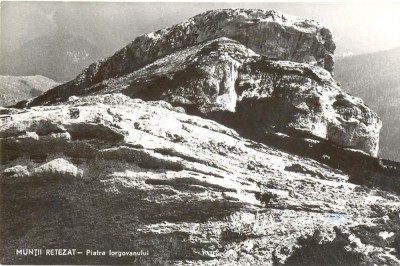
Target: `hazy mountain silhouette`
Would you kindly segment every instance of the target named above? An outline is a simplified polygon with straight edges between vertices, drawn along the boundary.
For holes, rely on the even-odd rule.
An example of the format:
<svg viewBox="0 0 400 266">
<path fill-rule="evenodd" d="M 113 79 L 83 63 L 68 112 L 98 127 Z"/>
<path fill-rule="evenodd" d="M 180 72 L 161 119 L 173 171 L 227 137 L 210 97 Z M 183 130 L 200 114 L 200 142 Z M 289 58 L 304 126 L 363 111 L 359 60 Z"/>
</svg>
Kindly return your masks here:
<svg viewBox="0 0 400 266">
<path fill-rule="evenodd" d="M 36 76 L 0 76 L 0 106 L 6 106 L 14 104 L 19 101 L 26 100 L 30 98 L 35 97 L 52 88 L 60 84 L 55 81 L 43 76 L 38 75 Z"/>
<path fill-rule="evenodd" d="M 73 78 L 86 67 L 91 63 L 101 58 L 102 54 L 101 50 L 82 36 L 63 33 L 58 33 L 48 36 L 40 36 L 22 45 L 19 49 L 7 54 L 2 54 L 1 74 L 18 76 L 23 75 L 42 75 L 58 81 L 65 81 Z"/>
</svg>

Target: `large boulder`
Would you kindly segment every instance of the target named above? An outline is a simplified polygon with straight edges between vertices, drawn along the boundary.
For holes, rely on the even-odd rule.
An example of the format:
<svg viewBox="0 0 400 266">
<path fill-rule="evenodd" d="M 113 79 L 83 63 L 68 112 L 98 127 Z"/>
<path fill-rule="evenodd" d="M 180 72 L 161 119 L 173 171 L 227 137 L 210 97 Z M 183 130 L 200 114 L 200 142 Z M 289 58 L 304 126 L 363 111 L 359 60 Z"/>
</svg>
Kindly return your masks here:
<svg viewBox="0 0 400 266">
<path fill-rule="evenodd" d="M 9 114 L 0 116 L 1 192 L 1 263 L 8 264 L 117 264 L 142 265 L 167 264 L 253 265 L 270 264 L 350 264 L 398 265 L 400 261 L 399 245 L 399 194 L 390 190 L 396 186 L 389 185 L 370 189 L 350 182 L 352 177 L 345 173 L 309 159 L 289 154 L 243 138 L 237 132 L 213 121 L 185 114 L 183 109 L 162 101 L 146 102 L 119 94 L 82 97 L 71 97 L 69 101 L 56 106 L 34 107 L 29 110 L 6 109 Z M 72 256 L 16 256 L 16 250 L 26 247 L 47 249 L 56 248 L 73 248 L 85 254 Z M 106 255 L 92 255 L 97 251 L 104 251 Z M 380 184 L 375 178 L 373 185 Z M 382 177 L 383 183 L 390 179 Z"/>
</svg>

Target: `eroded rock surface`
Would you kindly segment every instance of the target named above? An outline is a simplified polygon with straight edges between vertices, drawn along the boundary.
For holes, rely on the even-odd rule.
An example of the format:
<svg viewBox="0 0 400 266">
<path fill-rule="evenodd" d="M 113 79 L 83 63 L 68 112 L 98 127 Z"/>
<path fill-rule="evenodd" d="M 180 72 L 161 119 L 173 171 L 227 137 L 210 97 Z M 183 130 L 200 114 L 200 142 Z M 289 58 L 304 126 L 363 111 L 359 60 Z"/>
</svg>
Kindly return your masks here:
<svg viewBox="0 0 400 266">
<path fill-rule="evenodd" d="M 294 264 L 359 264 L 396 265 L 400 264 L 399 193 L 388 188 L 374 187 L 369 188 L 351 183 L 351 176 L 310 159 L 289 154 L 243 138 L 235 131 L 213 121 L 185 114 L 183 109 L 162 101 L 146 102 L 119 94 L 77 97 L 56 106 L 34 107 L 29 110 L 8 109 L 8 114 L 0 116 L 2 123 L 0 127 L 1 153 L 2 263 L 23 264 L 27 262 L 42 264 L 52 263 L 129 264 L 146 265 L 163 264 L 201 264 L 218 265 L 231 263 L 237 265 Z M 42 256 L 28 258 L 15 255 L 15 249 L 23 247 L 55 248 L 68 247 L 84 251 L 88 249 L 130 251 L 150 251 L 148 256 L 127 257 L 91 256 L 58 257 Z"/>
</svg>

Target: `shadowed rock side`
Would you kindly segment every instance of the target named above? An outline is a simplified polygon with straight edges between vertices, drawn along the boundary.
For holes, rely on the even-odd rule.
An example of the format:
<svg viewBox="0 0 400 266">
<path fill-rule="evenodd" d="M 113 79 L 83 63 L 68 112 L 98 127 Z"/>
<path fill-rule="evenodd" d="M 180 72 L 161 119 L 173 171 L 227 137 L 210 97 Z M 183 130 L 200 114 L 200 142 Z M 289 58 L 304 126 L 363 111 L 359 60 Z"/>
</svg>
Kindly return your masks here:
<svg viewBox="0 0 400 266">
<path fill-rule="evenodd" d="M 71 90 L 80 90 L 107 79 L 122 76 L 140 68 L 180 49 L 190 47 L 200 43 L 222 37 L 230 38 L 239 42 L 267 58 L 311 63 L 323 67 L 329 71 L 333 70 L 334 66 L 333 55 L 335 44 L 330 30 L 314 20 L 307 19 L 290 16 L 276 11 L 270 11 L 258 9 L 227 9 L 225 10 L 213 10 L 200 14 L 174 26 L 139 36 L 131 43 L 110 57 L 94 63 L 87 68 L 74 80 L 59 87 L 59 89 L 67 93 Z"/>
<path fill-rule="evenodd" d="M 235 112 L 231 120 L 235 120 L 237 129 L 241 131 L 248 131 L 298 132 L 325 139 L 342 146 L 359 149 L 375 156 L 378 150 L 379 136 L 381 122 L 377 115 L 364 104 L 361 99 L 353 97 L 343 92 L 337 85 L 328 71 L 310 64 L 285 61 L 272 61 L 237 42 L 226 38 L 219 39 L 208 42 L 173 53 L 123 77 L 106 80 L 88 88 L 67 90 L 59 87 L 35 99 L 27 105 L 49 104 L 67 100 L 70 95 L 78 95 L 121 92 L 131 97 L 146 100 L 164 100 L 176 106 L 183 106 L 188 112 L 209 117 L 216 117 L 215 112 Z M 228 121 L 218 120 L 231 126 Z"/>
<path fill-rule="evenodd" d="M 396 265 L 400 264 L 399 193 L 374 187 L 368 188 L 350 182 L 351 176 L 312 160 L 289 154 L 243 138 L 233 130 L 212 121 L 185 114 L 183 109 L 162 101 L 146 102 L 119 94 L 78 97 L 57 106 L 34 107 L 29 110 L 8 109 L 9 115 L 0 115 L 1 165 L 1 203 L 2 213 L 1 262 L 7 264 L 125 264 L 144 265 L 185 263 L 189 265 L 208 264 L 262 265 L 331 264 Z M 48 256 L 28 257 L 15 255 L 15 249 L 23 247 L 53 248 L 68 247 L 84 251 L 88 249 L 149 252 L 148 256 L 121 257 L 99 256 Z"/>
</svg>

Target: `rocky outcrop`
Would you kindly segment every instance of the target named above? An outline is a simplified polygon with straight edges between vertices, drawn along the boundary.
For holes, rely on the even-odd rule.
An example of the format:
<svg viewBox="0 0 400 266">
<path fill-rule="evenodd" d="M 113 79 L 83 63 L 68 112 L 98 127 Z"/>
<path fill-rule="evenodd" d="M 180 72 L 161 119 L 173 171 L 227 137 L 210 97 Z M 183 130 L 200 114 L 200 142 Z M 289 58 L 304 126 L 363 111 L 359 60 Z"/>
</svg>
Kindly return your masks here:
<svg viewBox="0 0 400 266">
<path fill-rule="evenodd" d="M 30 101 L 18 104 L 18 108 L 52 104 L 65 101 L 72 95 L 102 94 L 120 92 L 131 97 L 147 100 L 164 100 L 176 106 L 184 107 L 187 112 L 211 118 L 236 129 L 241 133 L 256 132 L 279 132 L 291 135 L 302 135 L 313 138 L 321 138 L 344 147 L 359 149 L 372 155 L 377 155 L 381 122 L 377 115 L 363 104 L 361 100 L 343 93 L 331 76 L 333 68 L 333 54 L 335 47 L 332 35 L 328 29 L 315 21 L 285 15 L 275 11 L 234 9 L 205 12 L 175 26 L 137 37 L 134 41 L 111 57 L 95 63 L 83 71 L 77 78 L 50 91 Z M 236 114 L 229 116 L 229 112 Z"/>
<path fill-rule="evenodd" d="M 75 97 L 55 106 L 33 107 L 29 110 L 5 109 L 8 113 L 0 116 L 1 178 L 2 234 L 0 246 L 3 264 L 105 264 L 153 265 L 158 264 L 207 264 L 211 265 L 232 264 L 240 265 L 283 264 L 353 265 L 357 264 L 398 265 L 400 261 L 399 195 L 394 182 L 368 187 L 352 183 L 352 177 L 346 173 L 309 159 L 289 154 L 241 137 L 237 132 L 213 121 L 185 114 L 184 110 L 163 101 L 149 102 L 115 93 L 106 95 Z M 74 248 L 85 253 L 87 249 L 105 251 L 105 256 L 78 255 L 74 256 L 16 256 L 16 249 L 23 247 L 54 248 Z M 109 250 L 138 252 L 136 256 L 109 256 Z M 385 175 L 382 180 L 395 180 L 396 176 Z"/>
<path fill-rule="evenodd" d="M 270 60 L 236 41 L 226 38 L 220 38 L 173 53 L 123 77 L 105 80 L 93 86 L 83 89 L 57 88 L 33 100 L 29 105 L 48 104 L 66 100 L 70 95 L 100 94 L 120 92 L 131 97 L 147 100 L 164 100 L 176 106 L 182 106 L 189 112 L 214 118 L 218 112 L 233 112 L 232 118 L 217 121 L 236 127 L 239 131 L 264 131 L 283 132 L 287 134 L 302 134 L 322 138 L 342 146 L 359 149 L 375 156 L 378 150 L 379 136 L 381 122 L 376 113 L 363 104 L 362 100 L 351 96 L 343 92 L 333 79 L 330 73 L 322 68 L 308 64 L 285 61 Z M 235 121 L 235 126 L 230 122 Z"/>
<path fill-rule="evenodd" d="M 334 69 L 333 56 L 335 45 L 330 30 L 316 21 L 287 15 L 276 11 L 270 11 L 255 9 L 228 9 L 224 10 L 213 10 L 200 14 L 174 26 L 139 36 L 131 43 L 110 57 L 94 63 L 87 68 L 74 80 L 60 87 L 64 91 L 75 89 L 83 89 L 106 79 L 118 77 L 132 72 L 145 66 L 180 49 L 190 47 L 200 43 L 222 37 L 226 37 L 238 41 L 250 49 L 271 59 L 287 60 L 297 62 L 306 62 L 320 66 L 330 71 Z"/>
</svg>

